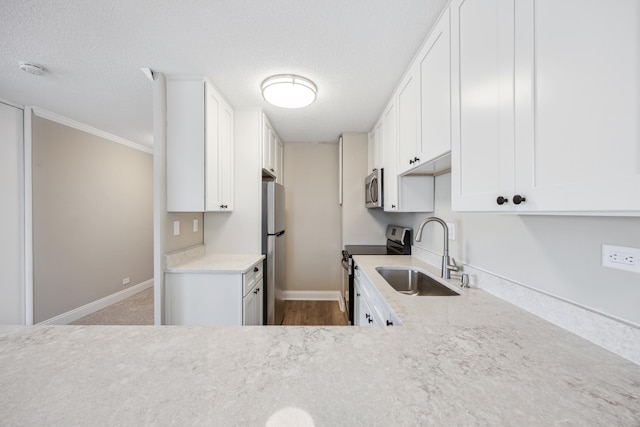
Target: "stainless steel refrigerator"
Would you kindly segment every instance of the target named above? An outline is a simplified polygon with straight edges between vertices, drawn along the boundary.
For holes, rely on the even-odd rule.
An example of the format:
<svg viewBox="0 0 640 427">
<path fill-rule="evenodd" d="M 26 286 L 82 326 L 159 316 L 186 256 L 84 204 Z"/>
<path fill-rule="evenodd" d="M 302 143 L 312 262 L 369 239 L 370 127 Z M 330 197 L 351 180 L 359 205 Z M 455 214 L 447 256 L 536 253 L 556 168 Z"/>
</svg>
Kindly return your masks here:
<svg viewBox="0 0 640 427">
<path fill-rule="evenodd" d="M 284 204 L 285 198 L 284 187 L 274 182 L 263 182 L 262 201 L 262 252 L 266 255 L 264 273 L 264 278 L 266 282 L 263 287 L 266 291 L 264 295 L 264 325 L 278 325 L 282 324 L 284 313 L 285 266 L 285 208 Z"/>
</svg>

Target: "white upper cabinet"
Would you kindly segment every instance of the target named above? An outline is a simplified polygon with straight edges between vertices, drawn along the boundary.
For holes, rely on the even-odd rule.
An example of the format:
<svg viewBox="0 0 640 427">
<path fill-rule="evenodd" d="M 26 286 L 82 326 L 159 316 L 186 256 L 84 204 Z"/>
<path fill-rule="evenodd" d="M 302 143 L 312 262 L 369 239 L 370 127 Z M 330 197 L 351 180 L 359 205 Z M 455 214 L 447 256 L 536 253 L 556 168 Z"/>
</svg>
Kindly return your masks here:
<svg viewBox="0 0 640 427">
<path fill-rule="evenodd" d="M 276 182 L 283 185 L 284 173 L 284 145 L 282 141 L 276 136 L 276 145 L 275 149 L 276 155 L 275 161 L 276 171 Z"/>
<path fill-rule="evenodd" d="M 496 198 L 502 195 L 509 198 L 513 195 L 513 131 L 514 122 L 513 99 L 513 2 L 501 0 L 458 0 L 451 3 L 452 89 L 451 93 L 452 105 L 452 200 L 453 210 L 495 210 Z"/>
<path fill-rule="evenodd" d="M 640 60 L 640 3 L 636 0 L 602 0 L 586 2 L 578 0 L 550 1 L 519 0 L 515 9 L 516 87 L 515 97 L 516 139 L 515 157 L 516 161 L 515 193 L 527 198 L 522 206 L 535 211 L 599 211 L 640 212 Z"/>
<path fill-rule="evenodd" d="M 446 10 L 428 37 L 419 57 L 420 77 L 421 134 L 417 151 L 417 157 L 426 162 L 449 153 L 451 149 L 450 112 L 451 99 L 450 70 L 450 26 L 449 11 Z"/>
<path fill-rule="evenodd" d="M 420 85 L 416 66 L 411 66 L 409 72 L 401 82 L 397 94 L 398 124 L 398 145 L 399 151 L 397 159 L 398 172 L 401 173 L 418 165 L 421 160 L 417 152 L 419 141 L 419 119 L 420 115 L 419 110 L 419 91 Z"/>
<path fill-rule="evenodd" d="M 396 159 L 398 147 L 397 138 L 398 133 L 397 124 L 398 117 L 396 105 L 393 101 L 385 108 L 382 118 L 382 124 L 377 133 L 382 136 L 379 143 L 383 146 L 384 172 L 383 180 L 384 190 L 384 210 L 390 212 L 432 212 L 434 208 L 434 177 L 420 175 L 412 176 L 398 176 L 397 172 Z"/>
<path fill-rule="evenodd" d="M 167 78 L 167 210 L 171 212 L 193 212 L 226 211 L 233 209 L 233 110 L 207 79 L 193 79 Z"/>
<path fill-rule="evenodd" d="M 434 165 L 434 161 L 449 153 L 451 149 L 451 128 L 450 110 L 451 106 L 450 39 L 450 22 L 449 11 L 446 10 L 427 38 L 422 48 L 399 86 L 397 94 L 398 116 L 398 139 L 399 153 L 397 157 L 398 173 L 403 176 L 411 171 L 415 173 L 432 173 L 443 169 L 441 162 Z"/>
<path fill-rule="evenodd" d="M 374 127 L 374 129 L 369 133 L 368 144 L 368 173 L 372 173 L 374 170 L 383 168 L 383 141 L 384 137 L 383 132 L 383 118 L 380 118 Z"/>
<path fill-rule="evenodd" d="M 640 186 L 640 74 L 640 2 L 629 0 L 583 2 L 578 0 L 560 2 L 525 0 L 456 0 L 451 4 L 452 44 L 452 132 L 452 201 L 454 210 L 532 213 L 639 214 L 640 198 L 634 196 Z"/>
<path fill-rule="evenodd" d="M 385 109 L 382 118 L 383 123 L 382 128 L 383 134 L 382 143 L 383 147 L 384 171 L 383 179 L 384 193 L 384 205 L 383 207 L 385 211 L 398 211 L 399 204 L 398 199 L 397 153 L 398 148 L 397 139 L 397 114 L 395 102 L 391 102 Z"/>
<path fill-rule="evenodd" d="M 279 165 L 282 160 L 280 151 L 282 147 L 278 147 L 281 142 L 265 114 L 262 114 L 263 123 L 262 124 L 263 133 L 262 138 L 262 163 L 263 175 L 276 179 L 281 178 L 281 172 L 279 169 Z"/>
</svg>

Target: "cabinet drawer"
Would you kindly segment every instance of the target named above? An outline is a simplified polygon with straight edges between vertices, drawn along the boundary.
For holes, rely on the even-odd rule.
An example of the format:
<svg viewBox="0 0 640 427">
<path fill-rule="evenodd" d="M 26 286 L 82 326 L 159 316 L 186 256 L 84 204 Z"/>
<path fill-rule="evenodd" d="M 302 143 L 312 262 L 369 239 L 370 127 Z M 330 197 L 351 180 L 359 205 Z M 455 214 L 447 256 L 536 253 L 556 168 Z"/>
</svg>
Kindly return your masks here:
<svg viewBox="0 0 640 427">
<path fill-rule="evenodd" d="M 247 294 L 263 276 L 263 265 L 262 261 L 252 267 L 249 271 L 243 274 L 243 296 Z"/>
</svg>

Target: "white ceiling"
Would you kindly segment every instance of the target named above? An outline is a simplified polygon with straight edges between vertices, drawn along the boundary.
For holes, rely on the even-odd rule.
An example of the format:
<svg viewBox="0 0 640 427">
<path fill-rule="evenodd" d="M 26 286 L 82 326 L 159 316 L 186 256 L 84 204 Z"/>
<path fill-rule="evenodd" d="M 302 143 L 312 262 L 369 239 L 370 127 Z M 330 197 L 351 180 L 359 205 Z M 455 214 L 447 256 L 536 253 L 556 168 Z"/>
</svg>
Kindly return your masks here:
<svg viewBox="0 0 640 427">
<path fill-rule="evenodd" d="M 263 107 L 284 142 L 334 142 L 343 131 L 369 131 L 407 66 L 448 0 L 205 0 L 21 0 L 0 2 L 0 99 L 28 106 L 36 106 L 147 146 L 152 143 L 152 85 L 138 68 L 145 67 L 168 74 L 195 74 L 208 76 L 235 109 Z M 261 82 L 268 76 L 282 73 L 300 74 L 314 80 L 319 90 L 317 101 L 307 108 L 291 110 L 270 106 L 262 99 L 259 89 Z M 43 64 L 50 72 L 38 78 L 18 69 L 19 60 Z"/>
</svg>

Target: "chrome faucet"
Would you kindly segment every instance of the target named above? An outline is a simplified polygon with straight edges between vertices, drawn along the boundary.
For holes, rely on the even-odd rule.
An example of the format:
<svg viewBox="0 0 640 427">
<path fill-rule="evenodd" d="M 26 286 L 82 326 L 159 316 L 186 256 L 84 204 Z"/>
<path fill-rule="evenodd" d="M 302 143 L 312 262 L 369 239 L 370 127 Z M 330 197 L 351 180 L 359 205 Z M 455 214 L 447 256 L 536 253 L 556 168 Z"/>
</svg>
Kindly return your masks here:
<svg viewBox="0 0 640 427">
<path fill-rule="evenodd" d="M 446 223 L 441 219 L 437 217 L 429 217 L 422 222 L 419 227 L 415 237 L 415 242 L 421 241 L 422 232 L 425 225 L 430 222 L 436 222 L 442 225 L 444 233 L 444 245 L 443 249 L 441 277 L 445 279 L 451 279 L 450 271 L 459 271 L 460 269 L 455 263 L 453 259 L 449 257 L 448 232 L 448 227 Z"/>
</svg>

